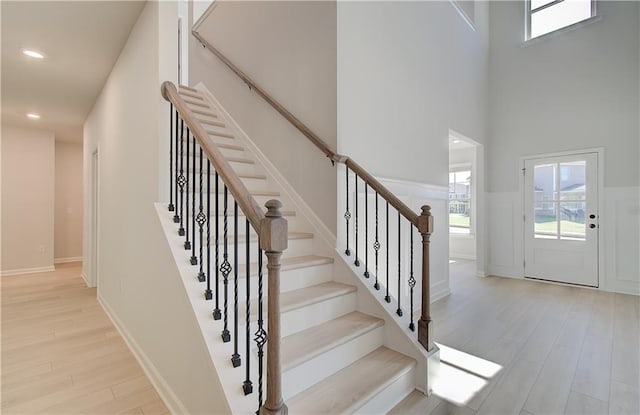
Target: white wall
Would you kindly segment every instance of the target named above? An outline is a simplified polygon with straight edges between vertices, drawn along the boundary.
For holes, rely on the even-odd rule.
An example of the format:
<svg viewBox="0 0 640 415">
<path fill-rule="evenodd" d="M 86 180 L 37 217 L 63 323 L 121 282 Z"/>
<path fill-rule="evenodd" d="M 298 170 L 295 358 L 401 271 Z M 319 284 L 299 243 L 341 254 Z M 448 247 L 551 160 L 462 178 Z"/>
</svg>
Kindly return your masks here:
<svg viewBox="0 0 640 415">
<path fill-rule="evenodd" d="M 354 159 L 375 176 L 393 179 L 417 189 L 424 185 L 446 188 L 448 184 L 449 131 L 452 129 L 481 143 L 485 142 L 486 101 L 488 38 L 488 4 L 481 1 L 475 4 L 475 27 L 470 26 L 451 2 L 338 2 L 337 34 L 338 50 L 338 151 Z M 448 238 L 446 209 L 438 209 L 434 216 L 436 232 L 445 232 L 445 237 L 432 236 L 432 283 L 444 284 L 448 293 Z M 413 197 L 410 205 L 416 212 L 430 199 Z M 339 206 L 344 205 L 339 192 Z M 339 187 L 344 179 L 338 178 Z"/>
<path fill-rule="evenodd" d="M 54 252 L 54 169 L 55 162 L 54 135 L 51 131 L 2 124 L 2 227 L 1 231 L 2 247 L 1 269 L 2 275 L 53 270 Z"/>
<path fill-rule="evenodd" d="M 449 257 L 453 258 L 470 259 L 476 260 L 476 238 L 478 217 L 477 210 L 477 176 L 476 147 L 462 149 L 450 150 L 449 155 L 449 167 L 469 166 L 472 178 L 471 205 L 472 216 L 470 234 L 449 233 Z"/>
<path fill-rule="evenodd" d="M 608 290 L 640 292 L 639 236 L 628 229 L 638 229 L 639 204 L 638 199 L 639 75 L 638 2 L 599 1 L 597 5 L 600 19 L 571 31 L 524 44 L 524 2 L 491 2 L 491 25 L 488 168 L 488 204 L 490 237 L 488 272 L 499 275 L 521 277 L 523 273 L 522 199 L 520 163 L 521 156 L 603 147 L 605 155 L 600 167 L 604 169 L 604 206 L 600 206 L 601 230 L 604 234 L 604 274 L 600 276 L 600 286 Z"/>
<path fill-rule="evenodd" d="M 55 141 L 55 214 L 54 237 L 54 259 L 56 263 L 78 260 L 82 260 L 83 240 L 83 157 L 82 145 L 78 144 Z"/>
<path fill-rule="evenodd" d="M 220 2 L 199 29 L 200 34 L 217 48 L 242 70 L 332 147 L 336 149 L 336 2 L 271 2 Z M 189 78 L 192 85 L 203 82 L 231 115 L 331 231 L 336 232 L 336 170 L 321 152 L 269 105 L 251 90 L 218 59 L 192 39 Z"/>
<path fill-rule="evenodd" d="M 142 362 L 173 413 L 229 413 L 201 333 L 160 226 L 154 206 L 165 180 L 160 174 L 159 164 L 167 164 L 167 154 L 159 156 L 161 147 L 168 146 L 168 105 L 160 96 L 161 81 L 174 80 L 177 74 L 175 52 L 177 44 L 177 2 L 147 2 L 106 83 L 84 125 L 84 141 L 85 177 L 91 177 L 90 162 L 92 153 L 98 148 L 100 157 L 99 210 L 98 296 Z M 91 184 L 89 180 L 85 184 L 85 229 L 89 232 Z M 85 233 L 85 254 L 89 251 L 91 235 Z M 91 266 L 86 262 L 84 272 L 91 273 Z"/>
</svg>

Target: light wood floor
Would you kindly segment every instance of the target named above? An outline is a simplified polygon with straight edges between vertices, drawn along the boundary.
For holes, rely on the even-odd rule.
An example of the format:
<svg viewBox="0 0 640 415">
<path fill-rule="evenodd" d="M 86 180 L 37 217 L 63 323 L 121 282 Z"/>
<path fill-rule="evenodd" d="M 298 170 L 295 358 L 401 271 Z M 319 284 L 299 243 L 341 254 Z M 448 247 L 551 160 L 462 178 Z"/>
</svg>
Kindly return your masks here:
<svg viewBox="0 0 640 415">
<path fill-rule="evenodd" d="M 87 289 L 80 275 L 80 263 L 56 266 L 56 272 L 6 277 L 1 279 L 2 313 L 1 340 L 1 413 L 8 414 L 167 414 L 168 411 L 124 342 L 96 300 L 96 289 Z"/>
<path fill-rule="evenodd" d="M 638 297 L 531 281 L 492 277 L 482 279 L 473 277 L 475 264 L 470 261 L 457 261 L 451 264 L 451 296 L 437 302 L 433 308 L 435 341 L 443 345 L 441 376 L 435 387 L 436 394 L 428 398 L 416 391 L 397 406 L 391 413 L 398 414 L 598 414 L 640 414 L 640 301 Z M 472 356 L 461 355 L 455 351 L 460 351 Z"/>
</svg>

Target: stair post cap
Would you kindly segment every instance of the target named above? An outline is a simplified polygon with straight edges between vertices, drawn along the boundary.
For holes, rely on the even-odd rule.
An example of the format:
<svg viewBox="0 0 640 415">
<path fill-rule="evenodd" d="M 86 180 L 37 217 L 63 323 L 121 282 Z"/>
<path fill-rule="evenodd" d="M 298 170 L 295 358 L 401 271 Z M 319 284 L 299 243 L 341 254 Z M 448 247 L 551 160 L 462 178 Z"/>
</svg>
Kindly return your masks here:
<svg viewBox="0 0 640 415">
<path fill-rule="evenodd" d="M 265 217 L 281 217 L 283 216 L 281 210 L 282 206 L 283 206 L 281 202 L 279 200 L 273 199 L 269 199 L 265 204 L 266 209 L 267 207 L 267 213 L 266 211 Z"/>
</svg>

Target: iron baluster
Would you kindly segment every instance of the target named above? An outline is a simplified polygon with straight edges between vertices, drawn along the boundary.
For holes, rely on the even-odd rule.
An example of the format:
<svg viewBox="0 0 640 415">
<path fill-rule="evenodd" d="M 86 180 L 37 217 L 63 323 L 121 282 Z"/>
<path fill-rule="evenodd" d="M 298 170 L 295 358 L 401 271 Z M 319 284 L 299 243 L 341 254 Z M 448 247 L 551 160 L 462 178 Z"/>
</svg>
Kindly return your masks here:
<svg viewBox="0 0 640 415">
<path fill-rule="evenodd" d="M 390 203 L 386 202 L 386 240 L 387 244 L 386 249 L 386 294 L 384 298 L 387 303 L 391 302 L 389 283 L 389 226 L 389 204 Z"/>
<path fill-rule="evenodd" d="M 415 331 L 414 316 L 414 288 L 416 284 L 416 281 L 414 277 L 413 262 L 413 235 L 414 231 L 412 226 L 410 226 L 410 272 L 410 276 L 408 282 L 410 289 L 410 323 L 409 328 L 411 331 Z"/>
<path fill-rule="evenodd" d="M 368 185 L 365 181 L 364 195 L 365 205 L 365 227 L 364 225 L 365 233 L 365 244 L 364 242 L 365 250 L 365 266 L 364 277 L 369 279 L 370 275 L 368 269 Z"/>
<path fill-rule="evenodd" d="M 241 359 L 238 350 L 239 327 L 238 300 L 238 223 L 238 205 L 236 201 L 234 201 L 234 234 L 233 238 L 234 256 L 234 329 L 234 352 L 231 359 L 233 367 L 238 367 L 241 363 Z"/>
<path fill-rule="evenodd" d="M 186 225 L 186 231 L 185 233 L 186 239 L 184 243 L 184 250 L 190 250 L 191 248 L 189 225 L 189 211 L 190 213 L 189 204 L 189 186 L 190 182 L 189 178 L 190 160 L 190 131 L 188 127 L 186 129 L 187 136 L 186 137 L 186 175 L 185 205 L 186 209 L 184 213 Z"/>
<path fill-rule="evenodd" d="M 206 279 L 203 266 L 203 241 L 204 225 L 206 221 L 208 223 L 207 217 L 204 213 L 203 200 L 203 194 L 204 190 L 203 181 L 203 151 L 200 146 L 199 150 L 199 211 L 196 220 L 199 226 L 199 269 L 198 280 L 203 283 Z M 210 196 L 207 190 L 207 198 Z"/>
<path fill-rule="evenodd" d="M 264 362 L 264 347 L 267 341 L 267 334 L 264 329 L 263 310 L 263 252 L 261 248 L 258 248 L 258 323 L 258 327 L 255 335 L 255 339 L 258 349 L 258 411 L 255 413 L 258 413 L 263 404 L 263 384 Z M 260 247 L 260 240 L 258 240 L 258 247 Z"/>
<path fill-rule="evenodd" d="M 173 219 L 174 223 L 180 223 L 179 208 L 178 198 L 179 178 L 179 172 L 178 168 L 180 156 L 179 153 L 179 141 L 180 143 L 178 124 L 179 116 L 177 110 L 175 112 L 175 123 L 174 128 L 175 144 L 175 158 L 174 162 L 175 166 L 175 175 L 174 184 L 175 192 L 174 190 L 176 204 Z"/>
<path fill-rule="evenodd" d="M 374 287 L 376 290 L 380 290 L 380 287 L 378 279 L 378 258 L 379 250 L 381 246 L 379 241 L 378 228 L 378 194 L 376 191 L 375 196 L 375 241 L 373 246 L 375 253 L 375 280 Z"/>
<path fill-rule="evenodd" d="M 178 183 L 180 190 L 180 205 L 179 222 L 180 224 L 178 232 L 180 236 L 185 236 L 185 230 L 183 226 L 184 222 L 184 188 L 186 181 L 184 173 L 184 120 L 180 119 L 180 173 L 178 177 Z"/>
<path fill-rule="evenodd" d="M 212 300 L 211 279 L 211 231 L 210 227 L 211 215 L 210 190 L 211 162 L 207 158 L 206 190 L 207 194 L 206 203 L 206 231 L 207 235 L 206 240 L 206 248 L 207 246 L 206 259 L 207 266 L 206 277 L 207 287 L 205 293 L 205 300 Z"/>
<path fill-rule="evenodd" d="M 403 316 L 403 312 L 401 308 L 401 215 L 398 211 L 398 276 L 397 289 L 398 287 L 397 295 L 397 299 L 398 307 L 396 311 L 396 314 L 401 317 Z"/>
<path fill-rule="evenodd" d="M 213 320 L 219 320 L 222 318 L 222 314 L 220 311 L 220 239 L 219 237 L 220 233 L 219 225 L 220 219 L 220 212 L 219 208 L 220 204 L 218 200 L 218 194 L 219 190 L 218 185 L 220 181 L 218 179 L 218 173 L 216 170 L 216 208 L 215 212 L 216 224 L 216 238 L 215 242 L 216 250 L 216 307 L 213 311 Z"/>
<path fill-rule="evenodd" d="M 349 168 L 345 166 L 346 178 L 346 211 L 344 215 L 346 222 L 346 246 L 345 253 L 348 257 L 350 255 L 349 242 L 349 223 L 351 216 L 349 209 Z"/>
<path fill-rule="evenodd" d="M 169 178 L 170 184 L 169 188 L 170 192 L 170 201 L 168 207 L 168 211 L 174 211 L 175 209 L 173 195 L 173 162 L 174 164 L 173 157 L 173 142 L 174 138 L 173 131 L 173 105 L 174 104 L 170 103 L 170 127 L 169 162 L 170 171 Z"/>
<path fill-rule="evenodd" d="M 354 264 L 358 268 L 360 264 L 358 257 L 358 175 L 354 173 L 355 179 L 354 185 L 355 189 L 355 218 L 354 241 L 355 247 Z"/>
<path fill-rule="evenodd" d="M 252 382 L 250 379 L 250 284 L 250 241 L 249 237 L 250 231 L 250 223 L 248 219 L 246 219 L 245 231 L 247 236 L 246 241 L 245 273 L 246 295 L 245 326 L 245 347 L 246 345 L 245 354 L 246 378 L 243 384 L 243 389 L 245 396 L 253 392 Z"/>
<path fill-rule="evenodd" d="M 214 320 L 220 320 L 222 317 L 220 307 L 220 296 L 219 275 L 220 271 L 219 254 L 219 178 L 217 170 L 215 173 L 215 195 L 216 193 L 215 202 L 215 268 L 216 272 L 215 283 L 215 292 L 216 296 L 215 303 L 215 308 L 213 312 Z"/>
<path fill-rule="evenodd" d="M 223 342 L 230 342 L 230 334 L 228 328 L 228 277 L 231 271 L 231 266 L 228 260 L 228 192 L 226 184 L 224 187 L 223 206 L 224 225 L 223 226 L 223 242 L 224 246 L 223 251 L 223 262 L 220 268 L 220 270 L 223 276 L 224 296 L 223 294 L 224 300 L 223 310 L 224 318 L 224 326 L 222 336 Z"/>
<path fill-rule="evenodd" d="M 196 254 L 196 213 L 196 148 L 196 138 L 193 134 L 193 144 L 192 177 L 192 212 L 191 216 L 193 221 L 192 224 L 192 254 L 190 260 L 191 265 L 197 265 L 198 261 Z"/>
</svg>

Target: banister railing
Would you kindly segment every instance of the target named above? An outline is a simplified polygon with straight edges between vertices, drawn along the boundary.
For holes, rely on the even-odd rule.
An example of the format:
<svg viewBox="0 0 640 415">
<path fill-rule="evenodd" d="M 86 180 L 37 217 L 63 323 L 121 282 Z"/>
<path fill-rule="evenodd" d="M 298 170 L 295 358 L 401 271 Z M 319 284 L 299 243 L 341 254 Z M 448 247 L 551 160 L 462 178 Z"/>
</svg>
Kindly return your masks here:
<svg viewBox="0 0 640 415">
<path fill-rule="evenodd" d="M 359 177 L 365 184 L 365 245 L 364 249 L 365 263 L 364 277 L 369 278 L 368 255 L 368 189 L 370 188 L 375 192 L 376 212 L 376 237 L 372 246 L 375 253 L 375 273 L 376 281 L 374 286 L 378 291 L 380 287 L 378 279 L 378 252 L 382 245 L 378 237 L 378 196 L 399 213 L 398 226 L 398 236 L 401 228 L 400 216 L 404 217 L 422 236 L 421 316 L 418 322 L 418 340 L 427 351 L 433 350 L 432 321 L 430 311 L 430 264 L 429 251 L 430 237 L 433 230 L 433 219 L 430 206 L 424 205 L 419 215 L 400 200 L 374 177 L 351 158 L 337 153 L 323 140 L 275 99 L 244 72 L 234 64 L 198 32 L 202 18 L 192 31 L 192 35 L 206 48 L 219 58 L 223 63 L 295 127 L 335 164 L 337 162 L 346 165 L 347 201 L 345 216 L 346 224 L 346 254 L 350 256 L 349 241 L 349 223 L 351 216 L 349 209 L 349 169 L 355 174 L 355 219 L 354 242 L 356 246 L 354 265 L 359 267 L 360 263 L 358 255 L 358 195 L 357 186 Z M 413 292 L 416 282 L 413 271 L 413 231 L 410 231 L 411 257 L 408 283 L 410 288 L 410 330 L 414 332 L 413 311 L 414 307 Z M 403 315 L 400 300 L 401 295 L 400 240 L 398 240 L 398 288 L 396 294 L 398 305 L 396 312 L 399 316 Z M 389 267 L 387 261 L 387 279 L 385 301 L 390 302 L 389 275 Z M 387 253 L 389 249 L 389 238 L 387 237 L 386 244 Z M 387 236 L 388 230 L 388 207 L 387 209 Z"/>
<path fill-rule="evenodd" d="M 257 264 L 254 271 L 257 276 L 257 311 L 255 339 L 258 351 L 257 371 L 258 409 L 259 414 L 287 414 L 287 408 L 282 399 L 280 353 L 281 330 L 280 313 L 280 274 L 281 258 L 288 245 L 288 224 L 281 211 L 282 205 L 279 200 L 269 200 L 265 205 L 268 211 L 263 211 L 208 133 L 194 115 L 194 111 L 219 119 L 215 112 L 191 109 L 172 82 L 163 82 L 161 89 L 162 96 L 170 103 L 170 133 L 169 154 L 170 198 L 168 210 L 174 212 L 174 222 L 179 224 L 178 234 L 185 237 L 184 249 L 191 251 L 190 264 L 200 266 L 196 276 L 199 281 L 205 283 L 204 300 L 215 300 L 213 319 L 223 321 L 222 342 L 233 342 L 233 352 L 229 359 L 234 367 L 246 367 L 246 378 L 241 386 L 246 395 L 253 393 L 254 380 L 250 366 L 252 360 L 251 353 L 251 264 L 252 228 L 255 235 Z M 264 317 L 263 252 L 267 259 L 267 306 L 266 323 Z M 245 287 L 239 286 L 240 255 L 244 243 L 244 269 Z M 264 368 L 264 349 L 267 343 L 266 382 L 263 382 Z M 214 174 L 214 209 L 211 202 L 211 178 Z M 190 104 L 203 108 L 208 106 L 204 100 L 197 101 Z M 240 295 L 242 288 L 245 292 L 243 317 Z M 240 211 L 246 216 L 244 226 L 239 225 Z M 229 195 L 233 200 L 233 213 L 229 215 Z M 244 229 L 244 242 L 239 240 L 239 232 Z M 224 121 L 215 121 L 214 125 L 225 127 Z M 211 228 L 212 214 L 215 219 L 213 232 Z M 244 351 L 240 343 L 243 336 L 245 342 Z M 194 98 L 195 89 L 188 93 Z M 239 326 L 244 322 L 244 332 Z M 264 394 L 263 383 L 267 383 Z M 212 244 L 215 251 L 211 253 Z"/>
</svg>

